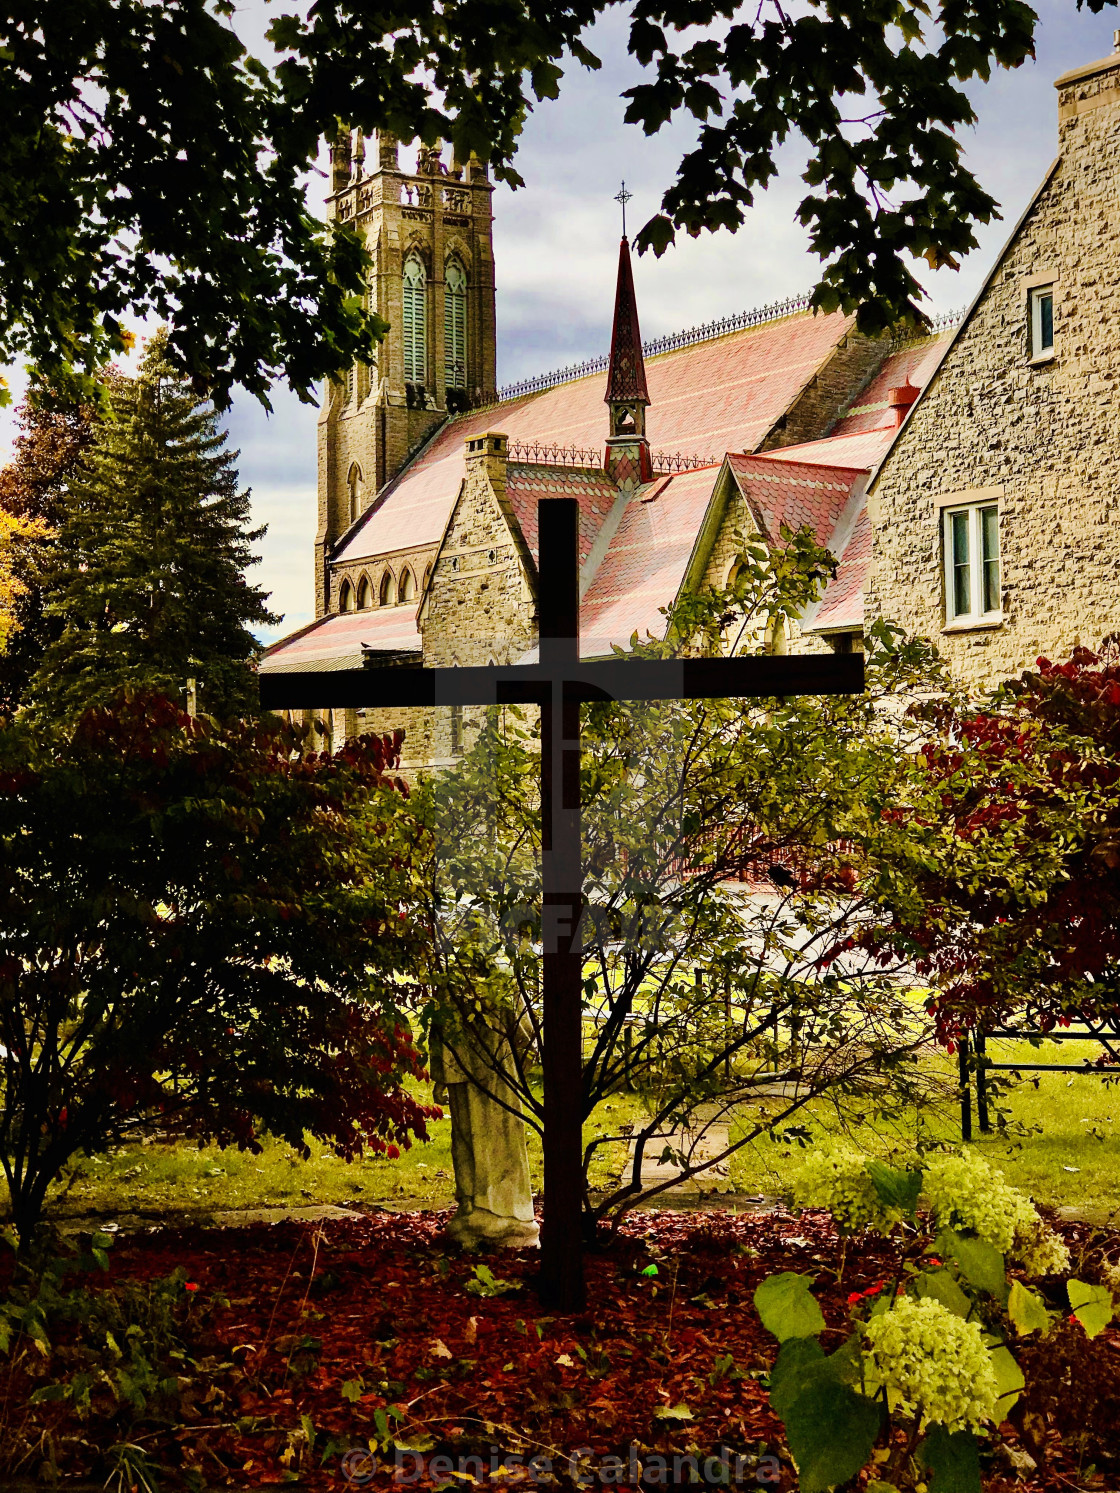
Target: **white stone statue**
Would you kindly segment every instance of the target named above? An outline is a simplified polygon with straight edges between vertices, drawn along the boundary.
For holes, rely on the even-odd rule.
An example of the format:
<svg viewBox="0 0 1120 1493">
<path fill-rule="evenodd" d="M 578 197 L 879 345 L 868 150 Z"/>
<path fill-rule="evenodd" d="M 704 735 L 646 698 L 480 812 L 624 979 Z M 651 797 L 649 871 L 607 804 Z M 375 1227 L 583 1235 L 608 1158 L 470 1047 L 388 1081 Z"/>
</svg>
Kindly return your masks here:
<svg viewBox="0 0 1120 1493">
<path fill-rule="evenodd" d="M 448 1226 L 448 1234 L 466 1248 L 484 1242 L 510 1247 L 536 1246 L 540 1235 L 533 1208 L 524 1123 L 518 1098 L 503 1075 L 512 1059 L 509 1041 L 496 1033 L 467 1036 L 458 1031 L 442 1041 L 433 1030 L 430 1067 L 437 1094 L 445 1085 L 452 1129 L 452 1153 L 458 1209 Z M 492 1055 L 479 1049 L 485 1039 Z"/>
</svg>

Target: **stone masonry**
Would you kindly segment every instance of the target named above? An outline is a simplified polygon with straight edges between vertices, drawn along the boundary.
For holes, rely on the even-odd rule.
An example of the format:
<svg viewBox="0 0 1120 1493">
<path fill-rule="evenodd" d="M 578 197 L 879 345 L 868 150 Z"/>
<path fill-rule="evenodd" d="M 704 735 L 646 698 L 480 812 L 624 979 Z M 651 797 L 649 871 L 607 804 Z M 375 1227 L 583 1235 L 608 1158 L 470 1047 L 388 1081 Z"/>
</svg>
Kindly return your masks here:
<svg viewBox="0 0 1120 1493">
<path fill-rule="evenodd" d="M 1091 647 L 1120 626 L 1120 552 L 1116 468 L 1120 335 L 1120 54 L 1068 73 L 1058 80 L 1059 154 L 868 491 L 874 541 L 866 604 L 868 622 L 880 616 L 936 641 L 959 677 L 975 686 L 990 684 L 1030 666 L 1037 656 L 1063 657 L 1077 642 Z M 974 500 L 997 503 L 1002 565 L 1002 611 L 984 624 L 946 624 L 941 521 L 945 507 Z M 1029 291 L 1047 284 L 1054 289 L 1054 354 L 1031 359 Z"/>
</svg>

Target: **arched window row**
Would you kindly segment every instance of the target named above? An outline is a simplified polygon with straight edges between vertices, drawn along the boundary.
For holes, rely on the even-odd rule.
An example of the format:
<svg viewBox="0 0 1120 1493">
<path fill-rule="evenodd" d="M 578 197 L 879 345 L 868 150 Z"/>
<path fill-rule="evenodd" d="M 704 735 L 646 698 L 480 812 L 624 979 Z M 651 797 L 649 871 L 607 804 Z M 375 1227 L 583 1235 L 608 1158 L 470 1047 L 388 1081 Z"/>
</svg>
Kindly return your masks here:
<svg viewBox="0 0 1120 1493">
<path fill-rule="evenodd" d="M 344 578 L 339 586 L 338 599 L 338 609 L 340 613 L 369 610 L 376 606 L 389 606 L 416 601 L 418 593 L 415 573 L 410 565 L 406 565 L 398 576 L 387 566 L 382 573 L 375 592 L 369 576 L 364 571 L 355 585 L 349 578 Z M 431 572 L 430 564 L 425 573 L 425 586 Z"/>
</svg>

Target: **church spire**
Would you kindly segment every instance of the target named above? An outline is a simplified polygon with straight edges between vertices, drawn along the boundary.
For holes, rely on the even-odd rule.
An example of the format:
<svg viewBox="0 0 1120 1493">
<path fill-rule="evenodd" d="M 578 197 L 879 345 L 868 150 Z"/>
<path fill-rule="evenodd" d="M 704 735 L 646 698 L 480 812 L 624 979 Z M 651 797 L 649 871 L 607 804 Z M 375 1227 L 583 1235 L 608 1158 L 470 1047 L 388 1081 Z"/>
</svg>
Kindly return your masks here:
<svg viewBox="0 0 1120 1493">
<path fill-rule="evenodd" d="M 652 475 L 649 447 L 645 429 L 645 413 L 649 399 L 628 240 L 624 231 L 621 239 L 610 359 L 605 399 L 609 407 L 609 435 L 607 443 L 606 466 L 610 475 L 619 483 L 629 476 L 636 481 L 649 481 Z M 624 185 L 618 198 L 625 214 L 625 206 L 630 196 Z"/>
</svg>

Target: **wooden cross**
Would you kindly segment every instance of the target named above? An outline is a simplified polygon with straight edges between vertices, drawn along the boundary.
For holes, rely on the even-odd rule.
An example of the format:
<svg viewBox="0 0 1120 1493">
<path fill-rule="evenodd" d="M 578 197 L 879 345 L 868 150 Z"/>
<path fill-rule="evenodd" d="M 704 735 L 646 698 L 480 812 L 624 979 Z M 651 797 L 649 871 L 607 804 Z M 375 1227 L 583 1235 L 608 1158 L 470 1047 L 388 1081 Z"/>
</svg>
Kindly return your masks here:
<svg viewBox="0 0 1120 1493">
<path fill-rule="evenodd" d="M 584 1304 L 582 1252 L 582 959 L 578 931 L 583 911 L 580 782 L 580 704 L 593 701 L 635 701 L 857 693 L 865 686 L 862 654 L 581 661 L 579 635 L 578 501 L 561 497 L 538 503 L 539 561 L 538 573 L 539 663 L 505 666 L 297 671 L 260 675 L 260 704 L 266 710 L 320 708 L 329 692 L 333 708 L 537 704 L 541 710 L 543 1100 L 544 1202 L 542 1237 L 542 1296 L 557 1311 L 578 1311 Z"/>
</svg>

